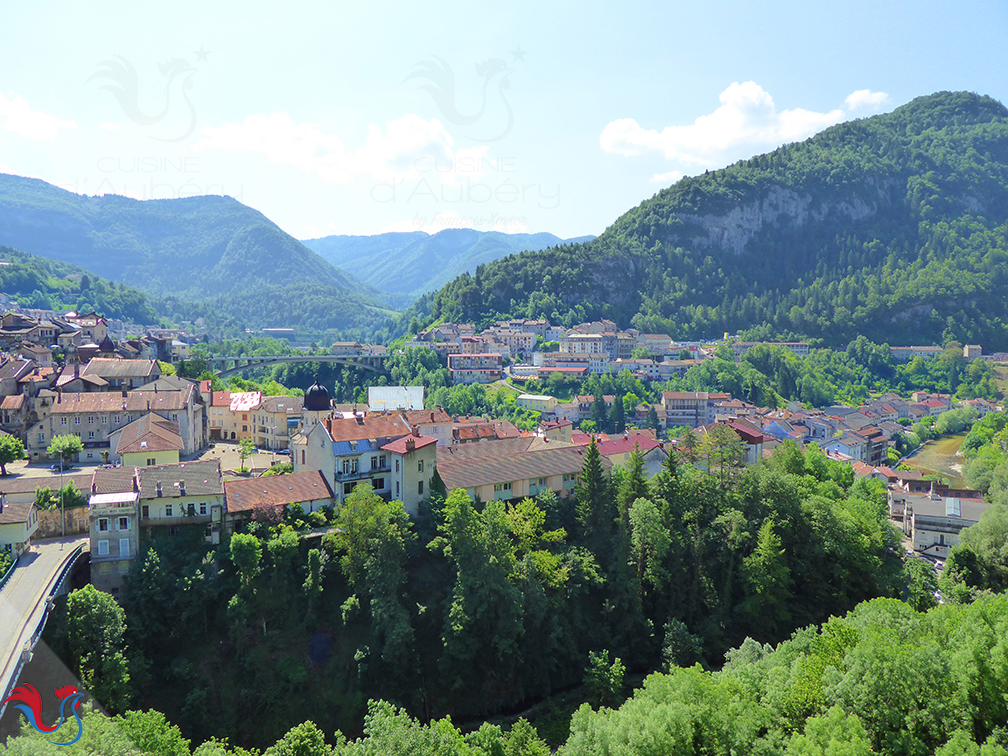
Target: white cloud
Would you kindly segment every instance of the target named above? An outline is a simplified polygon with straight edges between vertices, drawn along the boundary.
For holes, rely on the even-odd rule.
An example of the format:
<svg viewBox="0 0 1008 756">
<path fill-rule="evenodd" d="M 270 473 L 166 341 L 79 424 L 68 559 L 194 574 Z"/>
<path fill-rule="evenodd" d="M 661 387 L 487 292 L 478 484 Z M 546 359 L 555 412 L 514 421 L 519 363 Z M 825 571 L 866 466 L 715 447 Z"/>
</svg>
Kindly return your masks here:
<svg viewBox="0 0 1008 756">
<path fill-rule="evenodd" d="M 61 129 L 77 129 L 75 121 L 64 121 L 54 116 L 30 108 L 27 102 L 20 96 L 11 94 L 11 98 L 6 97 L 0 92 L 0 120 L 3 120 L 5 129 L 27 138 L 49 142 L 55 140 Z"/>
<path fill-rule="evenodd" d="M 874 92 L 868 89 L 863 89 L 851 93 L 845 100 L 848 110 L 854 110 L 866 107 L 877 108 L 888 100 L 888 94 L 884 92 Z"/>
<path fill-rule="evenodd" d="M 386 123 L 384 133 L 379 125 L 370 125 L 363 145 L 350 152 L 338 136 L 326 133 L 311 123 L 296 124 L 288 114 L 282 113 L 250 115 L 242 124 L 225 123 L 220 126 L 205 126 L 191 149 L 195 151 L 214 150 L 235 153 L 261 153 L 270 163 L 294 167 L 327 183 L 345 185 L 362 176 L 368 176 L 377 181 L 390 182 L 435 175 L 444 183 L 455 183 L 465 176 L 472 178 L 481 173 L 487 147 L 455 150 L 453 138 L 437 120 L 425 120 L 412 113 Z"/>
<path fill-rule="evenodd" d="M 112 122 L 104 122 L 98 124 L 99 128 L 104 130 L 111 131 L 115 131 L 119 129 L 119 124 Z"/>
<path fill-rule="evenodd" d="M 797 108 L 778 112 L 771 96 L 753 81 L 740 84 L 735 82 L 719 95 L 721 105 L 710 114 L 697 117 L 693 124 L 666 127 L 661 131 L 641 127 L 636 120 L 628 118 L 615 120 L 606 125 L 600 137 L 600 145 L 604 151 L 625 156 L 634 156 L 656 152 L 671 160 L 702 167 L 718 166 L 790 142 L 801 140 L 848 117 L 846 112 L 839 108 L 824 113 Z M 862 90 L 849 96 L 846 101 L 848 108 L 880 104 L 887 98 L 885 94 Z"/>
</svg>

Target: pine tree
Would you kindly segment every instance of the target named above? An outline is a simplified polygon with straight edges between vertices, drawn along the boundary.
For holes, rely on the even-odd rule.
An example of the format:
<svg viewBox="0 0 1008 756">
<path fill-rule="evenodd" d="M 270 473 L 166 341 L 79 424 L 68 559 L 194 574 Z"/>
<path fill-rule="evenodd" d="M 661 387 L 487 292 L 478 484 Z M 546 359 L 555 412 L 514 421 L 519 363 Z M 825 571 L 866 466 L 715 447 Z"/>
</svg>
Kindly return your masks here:
<svg viewBox="0 0 1008 756">
<path fill-rule="evenodd" d="M 575 492 L 577 500 L 577 517 L 587 539 L 598 541 L 608 535 L 613 521 L 611 492 L 608 477 L 602 465 L 600 452 L 596 442 L 593 438 L 585 454 L 582 469 L 578 476 Z"/>
</svg>

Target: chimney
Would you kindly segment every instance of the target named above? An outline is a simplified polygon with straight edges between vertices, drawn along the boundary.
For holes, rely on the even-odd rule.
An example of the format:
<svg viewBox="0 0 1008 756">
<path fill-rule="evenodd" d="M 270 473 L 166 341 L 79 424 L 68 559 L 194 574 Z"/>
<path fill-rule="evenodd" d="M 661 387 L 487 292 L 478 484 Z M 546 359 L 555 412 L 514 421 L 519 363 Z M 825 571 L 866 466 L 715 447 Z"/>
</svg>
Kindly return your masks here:
<svg viewBox="0 0 1008 756">
<path fill-rule="evenodd" d="M 185 486 L 185 482 L 183 481 L 179 481 L 179 487 L 181 497 L 186 495 Z"/>
<path fill-rule="evenodd" d="M 154 384 L 154 393 L 156 394 L 158 393 L 158 389 L 156 381 Z"/>
<path fill-rule="evenodd" d="M 430 422 L 433 423 L 435 419 L 435 414 L 436 413 L 432 412 L 430 414 Z"/>
<path fill-rule="evenodd" d="M 134 492 L 138 493 L 139 491 L 139 484 L 138 477 L 135 472 L 133 479 L 133 488 Z"/>
<path fill-rule="evenodd" d="M 162 483 L 159 479 L 156 484 L 156 494 L 158 498 L 162 497 L 163 493 Z"/>
<path fill-rule="evenodd" d="M 407 439 L 405 446 L 406 446 L 406 453 L 412 453 L 415 449 L 415 440 L 411 437 Z"/>
<path fill-rule="evenodd" d="M 61 399 L 62 391 L 59 391 L 57 395 L 57 402 L 58 404 L 61 403 Z"/>
<path fill-rule="evenodd" d="M 80 367 L 78 362 L 75 359 L 74 364 L 74 379 L 79 378 Z"/>
<path fill-rule="evenodd" d="M 93 494 L 97 493 L 97 483 L 92 481 L 91 492 Z"/>
<path fill-rule="evenodd" d="M 127 398 L 128 394 L 127 389 L 124 384 L 122 391 L 122 396 L 124 399 Z"/>
<path fill-rule="evenodd" d="M 411 432 L 413 437 L 419 437 L 420 435 L 419 428 L 420 427 L 417 426 L 413 427 Z"/>
<path fill-rule="evenodd" d="M 147 409 L 149 412 L 150 408 L 150 401 L 148 398 L 147 403 Z"/>
</svg>

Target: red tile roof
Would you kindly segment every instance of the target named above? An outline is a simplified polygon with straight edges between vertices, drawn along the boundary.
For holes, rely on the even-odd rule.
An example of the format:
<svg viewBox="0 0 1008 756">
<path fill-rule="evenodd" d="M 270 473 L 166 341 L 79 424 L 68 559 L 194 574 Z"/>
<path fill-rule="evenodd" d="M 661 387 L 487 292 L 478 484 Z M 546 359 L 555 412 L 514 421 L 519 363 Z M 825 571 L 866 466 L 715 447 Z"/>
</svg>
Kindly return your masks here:
<svg viewBox="0 0 1008 756">
<path fill-rule="evenodd" d="M 616 439 L 603 442 L 599 446 L 599 451 L 602 456 L 610 456 L 618 454 L 626 454 L 632 452 L 636 444 L 641 453 L 646 453 L 660 446 L 660 443 L 656 440 L 644 437 L 625 438 L 621 437 Z"/>
<path fill-rule="evenodd" d="M 407 443 L 412 440 L 417 450 L 437 443 L 437 439 L 421 435 L 419 436 L 404 436 L 381 447 L 384 450 L 399 454 L 405 454 L 408 452 Z"/>
<path fill-rule="evenodd" d="M 163 419 L 154 413 L 150 413 L 127 425 L 121 429 L 116 451 L 119 455 L 138 452 L 182 451 L 184 447 L 179 431 L 179 423 Z"/>
</svg>

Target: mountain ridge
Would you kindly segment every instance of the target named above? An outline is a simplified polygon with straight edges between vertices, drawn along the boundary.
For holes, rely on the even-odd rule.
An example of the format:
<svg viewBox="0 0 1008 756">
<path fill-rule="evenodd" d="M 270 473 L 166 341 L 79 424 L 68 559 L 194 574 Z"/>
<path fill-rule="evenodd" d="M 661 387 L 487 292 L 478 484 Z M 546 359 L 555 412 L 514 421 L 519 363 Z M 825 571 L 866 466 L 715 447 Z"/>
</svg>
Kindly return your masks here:
<svg viewBox="0 0 1008 756">
<path fill-rule="evenodd" d="M 890 113 L 832 126 L 811 138 L 696 177 L 682 179 L 623 214 L 595 240 L 512 256 L 479 267 L 474 275 L 463 274 L 407 312 L 392 327 L 397 334 L 411 318 L 486 321 L 505 316 L 543 317 L 568 325 L 602 316 L 650 332 L 664 332 L 680 338 L 718 337 L 724 332 L 754 330 L 754 335 L 798 336 L 841 345 L 861 332 L 879 341 L 954 338 L 1008 348 L 1008 305 L 1002 292 L 1008 279 L 1008 262 L 1000 256 L 1008 235 L 1008 109 L 995 100 L 970 93 L 944 92 L 916 99 Z M 972 301 L 979 314 L 963 307 Z"/>
<path fill-rule="evenodd" d="M 588 235 L 566 240 L 547 232 L 507 234 L 502 232 L 451 228 L 431 234 L 422 231 L 385 233 L 370 236 L 332 235 L 315 239 L 301 240 L 303 244 L 334 265 L 351 273 L 365 282 L 386 293 L 405 306 L 411 303 L 427 292 L 436 290 L 455 277 L 466 271 L 472 272 L 479 265 L 524 250 L 536 251 L 550 246 L 595 238 Z"/>
<path fill-rule="evenodd" d="M 0 244 L 83 267 L 104 278 L 124 283 L 154 296 L 224 308 L 225 313 L 250 326 L 286 326 L 315 331 L 354 329 L 368 324 L 363 314 L 371 309 L 385 310 L 387 302 L 382 293 L 325 261 L 260 213 L 230 197 L 213 195 L 161 200 L 138 200 L 116 195 L 80 196 L 39 180 L 0 174 Z M 241 307 L 252 292 L 252 307 Z"/>
</svg>

